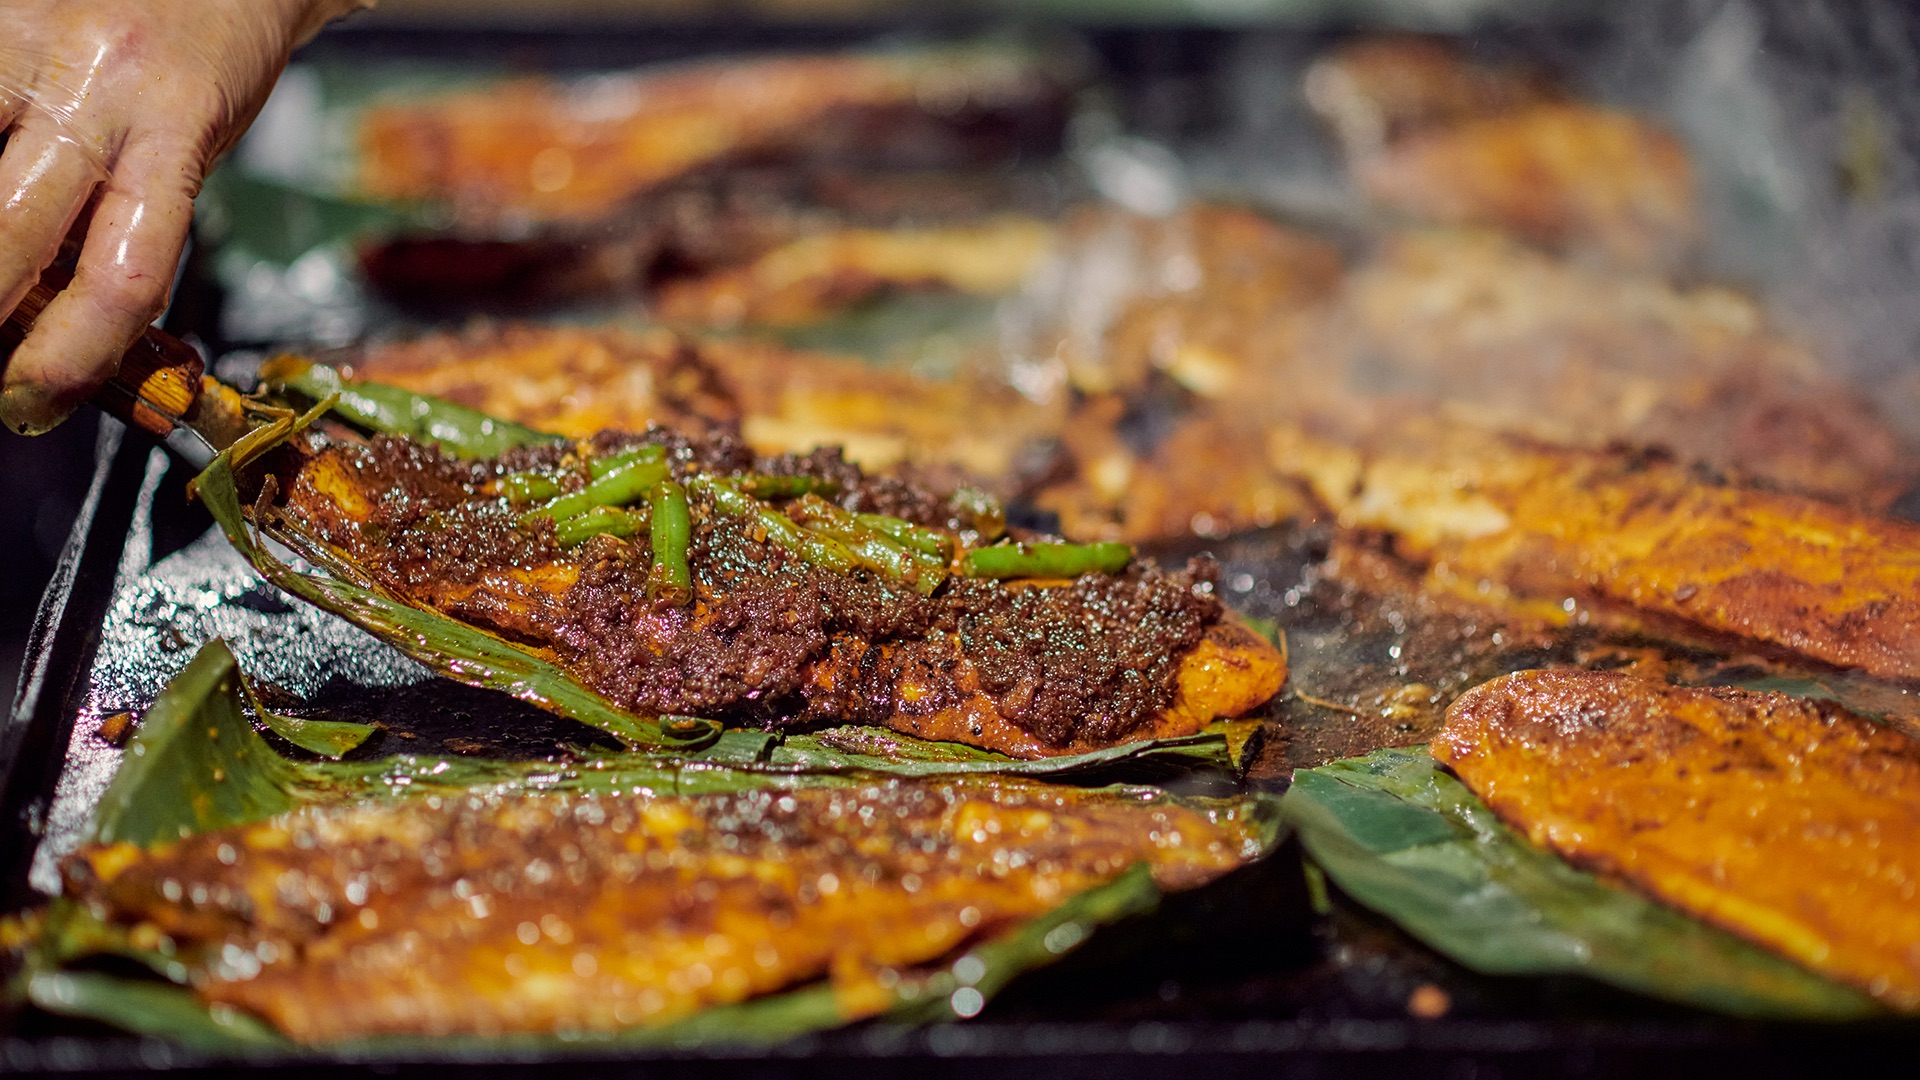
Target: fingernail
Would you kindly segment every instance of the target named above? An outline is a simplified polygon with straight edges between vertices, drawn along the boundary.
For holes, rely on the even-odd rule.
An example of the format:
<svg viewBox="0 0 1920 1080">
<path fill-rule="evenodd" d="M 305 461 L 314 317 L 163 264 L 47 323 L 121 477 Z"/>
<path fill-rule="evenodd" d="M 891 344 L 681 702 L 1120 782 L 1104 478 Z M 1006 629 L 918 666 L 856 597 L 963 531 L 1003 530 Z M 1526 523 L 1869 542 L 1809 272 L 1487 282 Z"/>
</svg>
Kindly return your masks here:
<svg viewBox="0 0 1920 1080">
<path fill-rule="evenodd" d="M 72 407 L 62 403 L 52 389 L 42 385 L 23 383 L 15 383 L 0 391 L 0 420 L 16 433 L 24 435 L 37 435 L 52 430 L 71 413 Z"/>
</svg>

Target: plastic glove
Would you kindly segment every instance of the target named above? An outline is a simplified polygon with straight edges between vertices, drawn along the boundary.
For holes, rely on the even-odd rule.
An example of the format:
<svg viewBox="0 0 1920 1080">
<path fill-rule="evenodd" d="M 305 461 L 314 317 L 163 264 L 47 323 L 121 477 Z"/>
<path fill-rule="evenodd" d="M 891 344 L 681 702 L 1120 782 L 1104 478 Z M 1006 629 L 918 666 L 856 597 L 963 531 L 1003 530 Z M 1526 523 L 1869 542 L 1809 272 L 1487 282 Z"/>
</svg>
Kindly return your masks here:
<svg viewBox="0 0 1920 1080">
<path fill-rule="evenodd" d="M 116 370 L 121 354 L 165 305 L 202 179 L 217 157 L 231 146 L 256 114 L 293 49 L 333 17 L 370 4 L 372 0 L 0 0 L 0 129 L 9 131 L 0 162 L 0 312 L 10 312 L 55 257 L 70 232 L 82 241 L 73 281 L 43 312 L 33 330 L 7 361 L 0 389 L 0 419 L 19 432 L 40 433 L 57 424 Z"/>
</svg>

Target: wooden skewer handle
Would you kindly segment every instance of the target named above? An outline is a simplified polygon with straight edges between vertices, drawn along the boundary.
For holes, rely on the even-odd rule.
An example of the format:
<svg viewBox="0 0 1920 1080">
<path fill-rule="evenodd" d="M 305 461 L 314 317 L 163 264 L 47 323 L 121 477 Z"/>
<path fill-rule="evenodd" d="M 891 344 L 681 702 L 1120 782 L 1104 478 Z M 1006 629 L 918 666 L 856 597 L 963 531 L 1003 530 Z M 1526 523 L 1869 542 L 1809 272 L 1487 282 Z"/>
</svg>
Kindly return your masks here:
<svg viewBox="0 0 1920 1080">
<path fill-rule="evenodd" d="M 157 328 L 149 327 L 125 354 L 118 372 L 92 397 L 95 404 L 112 416 L 164 439 L 192 413 L 205 385 L 204 361 L 193 347 Z M 24 337 L 54 297 L 58 288 L 44 279 L 34 285 L 7 319 L 7 339 L 14 343 Z"/>
</svg>

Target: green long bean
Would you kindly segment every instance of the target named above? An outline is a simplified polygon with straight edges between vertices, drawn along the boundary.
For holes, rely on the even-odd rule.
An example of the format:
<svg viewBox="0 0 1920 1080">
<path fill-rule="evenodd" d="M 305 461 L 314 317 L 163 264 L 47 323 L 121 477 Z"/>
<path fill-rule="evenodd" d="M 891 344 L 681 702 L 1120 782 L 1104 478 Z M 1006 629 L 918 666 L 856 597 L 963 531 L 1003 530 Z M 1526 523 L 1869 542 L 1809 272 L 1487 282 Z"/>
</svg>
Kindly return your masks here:
<svg viewBox="0 0 1920 1080">
<path fill-rule="evenodd" d="M 498 489 L 511 503 L 522 504 L 555 498 L 563 492 L 557 477 L 538 471 L 530 470 L 503 476 L 497 482 Z"/>
<path fill-rule="evenodd" d="M 748 518 L 765 529 L 770 540 L 808 562 L 835 572 L 848 573 L 860 565 L 860 560 L 847 546 L 835 540 L 803 529 L 777 510 L 742 491 L 730 481 L 702 474 L 689 480 L 689 487 L 709 500 L 718 512 Z"/>
<path fill-rule="evenodd" d="M 647 495 L 651 510 L 651 541 L 653 562 L 648 581 L 649 593 L 656 600 L 679 606 L 685 605 L 692 599 L 692 581 L 688 556 L 691 537 L 691 513 L 686 491 L 681 484 L 667 478 L 654 484 Z"/>
<path fill-rule="evenodd" d="M 512 503 L 527 503 L 553 499 L 564 493 L 560 477 L 552 472 L 539 469 L 532 469 L 505 475 L 495 482 L 498 489 Z M 665 448 L 655 445 L 648 445 L 615 454 L 591 458 L 586 463 L 591 481 L 601 479 L 636 462 L 659 462 L 665 459 Z"/>
<path fill-rule="evenodd" d="M 332 410 L 353 422 L 374 431 L 405 435 L 430 442 L 465 457 L 494 457 L 510 447 L 560 442 L 562 438 L 488 415 L 465 405 L 375 382 L 345 381 L 338 369 L 288 356 L 268 361 L 259 372 L 263 383 L 281 385 L 318 402 L 338 394 Z"/>
<path fill-rule="evenodd" d="M 665 460 L 665 447 L 650 444 L 613 454 L 589 458 L 587 462 L 590 477 L 595 480 L 601 479 L 617 469 L 624 468 L 635 462 L 655 463 Z"/>
<path fill-rule="evenodd" d="M 857 513 L 852 515 L 855 521 L 864 526 L 924 554 L 937 557 L 943 561 L 951 560 L 954 544 L 953 537 L 941 531 L 917 525 L 899 518 L 873 513 Z"/>
<path fill-rule="evenodd" d="M 541 517 L 559 520 L 577 516 L 596 506 L 620 506 L 630 504 L 642 498 L 653 485 L 670 476 L 670 467 L 663 461 L 634 460 L 615 467 L 580 490 L 563 495 L 521 517 L 520 522 L 526 526 Z"/>
<path fill-rule="evenodd" d="M 945 560 L 916 551 L 857 520 L 854 515 L 814 495 L 806 495 L 787 508 L 789 516 L 797 518 L 804 528 L 839 541 L 855 553 L 865 565 L 886 578 L 911 584 L 924 595 L 932 594 L 946 578 Z"/>
<path fill-rule="evenodd" d="M 633 509 L 624 509 L 609 507 L 594 507 L 578 515 L 556 521 L 555 539 L 563 547 L 575 546 L 596 535 L 609 534 L 624 538 L 632 536 L 649 528 L 649 514 L 645 506 Z"/>
<path fill-rule="evenodd" d="M 1132 556 L 1131 546 L 1123 543 L 1108 542 L 1090 544 L 1048 543 L 1014 545 L 1008 544 L 974 549 L 967 553 L 964 565 L 966 574 L 971 577 L 995 578 L 1075 577 L 1089 573 L 1117 573 L 1126 567 Z"/>
</svg>

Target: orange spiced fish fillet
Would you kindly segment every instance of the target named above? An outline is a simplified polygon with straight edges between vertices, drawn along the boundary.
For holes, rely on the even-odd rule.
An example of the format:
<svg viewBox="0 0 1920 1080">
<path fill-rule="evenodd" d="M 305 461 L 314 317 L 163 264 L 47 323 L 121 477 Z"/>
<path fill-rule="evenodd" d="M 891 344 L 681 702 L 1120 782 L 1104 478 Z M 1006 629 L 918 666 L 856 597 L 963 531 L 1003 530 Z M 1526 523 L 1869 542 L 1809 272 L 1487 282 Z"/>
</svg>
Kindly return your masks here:
<svg viewBox="0 0 1920 1080">
<path fill-rule="evenodd" d="M 1676 908 L 1718 924 L 1905 1011 L 1920 1005 L 1920 744 L 1831 705 L 1775 693 L 1686 688 L 1612 672 L 1534 671 L 1499 678 L 1463 695 L 1452 707 L 1432 752 L 1499 814 L 1538 843 L 1606 874 L 1624 879 Z"/>
</svg>

